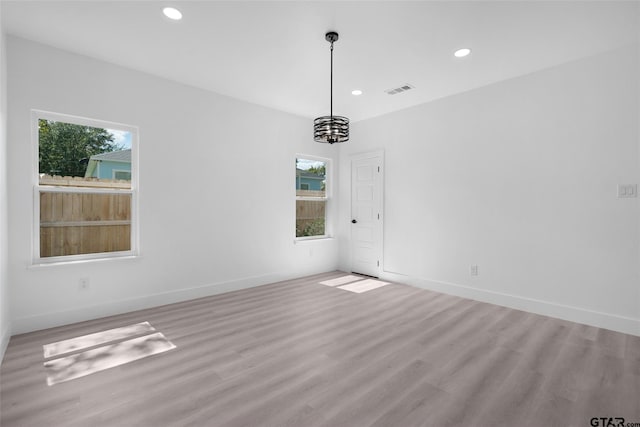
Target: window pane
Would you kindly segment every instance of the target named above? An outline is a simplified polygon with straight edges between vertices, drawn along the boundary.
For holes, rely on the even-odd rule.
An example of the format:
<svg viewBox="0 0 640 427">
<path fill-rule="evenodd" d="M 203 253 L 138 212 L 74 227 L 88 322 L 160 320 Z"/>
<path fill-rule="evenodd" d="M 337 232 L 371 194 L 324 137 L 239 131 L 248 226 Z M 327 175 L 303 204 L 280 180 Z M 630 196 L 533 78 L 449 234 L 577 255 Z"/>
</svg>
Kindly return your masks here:
<svg viewBox="0 0 640 427">
<path fill-rule="evenodd" d="M 113 173 L 114 179 L 119 180 L 131 181 L 131 172 L 129 171 L 113 171 Z"/>
<path fill-rule="evenodd" d="M 313 236 L 320 236 L 325 235 L 325 214 L 326 200 L 296 200 L 296 237 Z"/>
<path fill-rule="evenodd" d="M 68 186 L 96 186 L 105 187 L 105 185 L 93 185 L 89 183 L 108 183 L 118 180 L 129 181 L 128 186 L 120 182 L 118 188 L 130 188 L 131 174 L 131 150 L 132 136 L 131 132 L 87 126 L 51 120 L 40 119 L 38 123 L 39 165 L 39 179 L 40 185 L 60 185 L 61 178 L 67 178 Z"/>
<path fill-rule="evenodd" d="M 40 192 L 40 258 L 70 255 L 127 251 L 131 250 L 131 194 L 114 194 L 75 192 Z"/>
<path fill-rule="evenodd" d="M 299 158 L 296 161 L 296 195 L 299 197 L 326 197 L 326 163 L 321 161 Z"/>
<path fill-rule="evenodd" d="M 37 119 L 37 129 L 38 181 L 39 224 L 35 234 L 38 240 L 34 257 L 42 259 L 55 257 L 135 251 L 133 233 L 137 229 L 132 224 L 132 212 L 136 197 L 132 187 L 132 146 L 136 132 L 133 128 L 123 125 L 127 130 L 117 129 L 118 125 L 95 120 L 62 116 L 45 112 L 46 118 Z"/>
</svg>

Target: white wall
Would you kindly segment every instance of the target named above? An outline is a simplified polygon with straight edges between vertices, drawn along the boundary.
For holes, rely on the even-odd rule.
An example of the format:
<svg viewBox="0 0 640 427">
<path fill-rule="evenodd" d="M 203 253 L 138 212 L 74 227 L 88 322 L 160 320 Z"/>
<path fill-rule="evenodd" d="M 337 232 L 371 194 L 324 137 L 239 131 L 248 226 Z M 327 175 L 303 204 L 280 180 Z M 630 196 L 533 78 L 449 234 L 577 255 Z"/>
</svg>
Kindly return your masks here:
<svg viewBox="0 0 640 427">
<path fill-rule="evenodd" d="M 640 199 L 617 199 L 617 185 L 640 182 L 639 129 L 639 76 L 637 47 L 581 60 L 352 125 L 352 141 L 340 147 L 341 176 L 349 176 L 349 155 L 379 149 L 385 150 L 384 277 L 433 289 L 640 335 Z M 341 247 L 340 268 L 349 269 L 349 187 L 348 180 L 341 182 L 340 242 Z M 470 277 L 470 264 L 479 265 L 479 276 Z"/>
<path fill-rule="evenodd" d="M 337 164 L 337 149 L 313 142 L 311 120 L 267 109 L 14 37 L 8 37 L 9 140 L 9 271 L 12 294 L 13 334 L 100 316 L 333 269 L 337 267 L 337 240 L 308 242 L 295 245 L 294 159 L 297 152 L 333 158 Z M 30 266 L 32 215 L 33 148 L 30 139 L 30 109 L 38 109 L 129 124 L 140 127 L 140 191 L 139 196 L 141 257 L 137 259 L 34 268 Z M 78 291 L 80 277 L 90 278 L 90 290 Z"/>
<path fill-rule="evenodd" d="M 7 268 L 7 246 L 8 240 L 7 233 L 8 229 L 7 224 L 7 160 L 6 156 L 7 150 L 7 132 L 6 128 L 7 118 L 7 109 L 6 96 L 7 92 L 6 77 L 6 63 L 5 36 L 0 23 L 0 361 L 2 361 L 3 356 L 9 341 L 11 334 L 9 307 L 9 296 Z M 1 12 L 2 8 L 0 5 L 0 21 L 1 23 Z"/>
<path fill-rule="evenodd" d="M 294 245 L 293 159 L 297 152 L 338 159 L 335 148 L 312 142 L 309 121 L 16 38 L 8 37 L 8 176 L 9 236 L 8 269 L 8 279 L 0 275 L 0 297 L 5 301 L 10 283 L 13 334 L 336 268 L 349 269 L 349 179 L 340 181 L 338 239 Z M 616 199 L 616 184 L 640 182 L 638 54 L 616 51 L 546 70 L 352 125 L 352 141 L 340 146 L 339 176 L 349 177 L 349 154 L 381 149 L 385 150 L 385 277 L 433 289 L 633 333 L 640 334 L 640 199 Z M 28 116 L 33 108 L 130 124 L 140 126 L 140 213 L 142 257 L 135 260 L 30 268 L 33 156 Z M 0 305 L 0 326 L 8 332 L 8 307 Z M 78 279 L 90 277 L 90 291 L 78 292 Z M 479 277 L 469 277 L 469 264 L 479 264 Z"/>
</svg>

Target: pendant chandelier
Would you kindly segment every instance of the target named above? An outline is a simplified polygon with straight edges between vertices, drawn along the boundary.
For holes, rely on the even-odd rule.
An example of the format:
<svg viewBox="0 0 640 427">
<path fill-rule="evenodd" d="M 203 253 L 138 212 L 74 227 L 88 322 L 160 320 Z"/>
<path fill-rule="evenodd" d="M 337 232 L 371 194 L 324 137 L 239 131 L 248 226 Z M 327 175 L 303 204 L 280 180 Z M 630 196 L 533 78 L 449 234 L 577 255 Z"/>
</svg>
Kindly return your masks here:
<svg viewBox="0 0 640 427">
<path fill-rule="evenodd" d="M 349 119 L 342 116 L 333 116 L 333 101 L 333 43 L 338 40 L 339 35 L 335 32 L 327 32 L 324 38 L 330 43 L 331 59 L 331 74 L 330 79 L 331 83 L 330 98 L 330 115 L 319 117 L 314 120 L 314 140 L 318 142 L 331 144 L 345 142 L 349 140 Z"/>
</svg>

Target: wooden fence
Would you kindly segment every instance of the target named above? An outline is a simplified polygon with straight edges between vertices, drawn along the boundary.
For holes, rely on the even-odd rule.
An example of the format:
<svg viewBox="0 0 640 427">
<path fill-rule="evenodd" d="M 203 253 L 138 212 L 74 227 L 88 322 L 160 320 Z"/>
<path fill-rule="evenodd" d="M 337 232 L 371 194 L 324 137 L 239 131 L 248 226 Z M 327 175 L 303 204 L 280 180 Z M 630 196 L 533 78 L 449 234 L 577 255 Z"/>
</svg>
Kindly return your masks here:
<svg viewBox="0 0 640 427">
<path fill-rule="evenodd" d="M 131 194 L 72 192 L 40 191 L 40 257 L 47 257 L 131 250 Z M 40 181 L 41 185 L 54 185 L 60 187 L 70 187 L 116 188 L 121 189 L 130 188 L 130 183 L 121 181 L 87 180 L 72 178 L 49 177 Z"/>
<path fill-rule="evenodd" d="M 296 190 L 296 196 L 299 197 L 307 197 L 320 198 L 324 198 L 326 194 L 327 193 L 323 190 L 317 191 L 319 190 Z"/>
<path fill-rule="evenodd" d="M 61 176 L 53 176 L 44 174 L 39 177 L 39 184 L 48 186 L 71 187 L 82 187 L 116 189 L 131 189 L 131 181 L 127 180 L 117 180 L 93 178 Z"/>
<path fill-rule="evenodd" d="M 40 258 L 58 256 L 125 251 L 131 250 L 131 194 L 103 193 L 40 191 Z M 296 237 L 325 234 L 326 200 L 319 198 L 325 195 L 325 191 L 297 190 L 296 195 L 300 197 L 318 198 L 318 200 L 296 200 Z M 101 180 L 93 178 L 65 177 L 42 175 L 39 184 L 45 186 L 114 189 L 129 189 L 131 185 L 130 181 L 112 180 Z"/>
<path fill-rule="evenodd" d="M 320 199 L 318 200 L 296 200 L 296 237 L 320 235 L 325 235 L 326 200 Z M 324 197 L 325 191 L 297 190 L 295 195 L 302 197 Z"/>
</svg>

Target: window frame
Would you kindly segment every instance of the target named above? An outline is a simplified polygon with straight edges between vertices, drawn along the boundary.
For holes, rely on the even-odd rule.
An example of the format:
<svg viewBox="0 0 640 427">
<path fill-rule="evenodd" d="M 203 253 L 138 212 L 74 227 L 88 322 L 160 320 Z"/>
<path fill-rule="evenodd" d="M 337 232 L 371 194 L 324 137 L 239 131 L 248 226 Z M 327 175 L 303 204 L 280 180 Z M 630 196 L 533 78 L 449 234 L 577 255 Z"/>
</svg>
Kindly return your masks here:
<svg viewBox="0 0 640 427">
<path fill-rule="evenodd" d="M 295 175 L 297 168 L 297 159 L 302 159 L 323 162 L 325 165 L 325 197 L 310 197 L 297 195 L 297 188 L 294 188 L 294 226 L 293 228 L 294 242 L 329 239 L 333 238 L 332 217 L 330 210 L 332 203 L 333 175 L 332 159 L 308 154 L 297 153 L 295 156 L 296 161 Z M 296 236 L 296 227 L 297 215 L 296 202 L 305 200 L 312 201 L 319 201 L 323 200 L 325 203 L 325 232 L 323 235 L 311 236 Z M 297 183 L 297 176 L 294 176 L 294 183 Z"/>
<path fill-rule="evenodd" d="M 117 172 L 118 173 L 127 173 L 132 176 L 132 171 L 126 170 L 122 170 L 112 169 L 112 179 L 115 180 L 120 179 L 116 177 Z"/>
<path fill-rule="evenodd" d="M 135 126 L 114 122 L 34 109 L 31 112 L 31 142 L 33 150 L 33 160 L 31 172 L 33 193 L 32 243 L 32 266 L 62 264 L 90 261 L 98 261 L 136 257 L 139 256 L 139 229 L 138 196 L 139 191 L 138 174 L 139 129 Z M 50 120 L 85 126 L 126 131 L 131 133 L 131 187 L 127 189 L 94 188 L 40 185 L 39 180 L 39 120 Z M 131 194 L 131 200 L 130 249 L 126 251 L 102 252 L 86 254 L 67 255 L 47 257 L 40 257 L 40 192 L 71 193 L 115 194 Z"/>
</svg>

